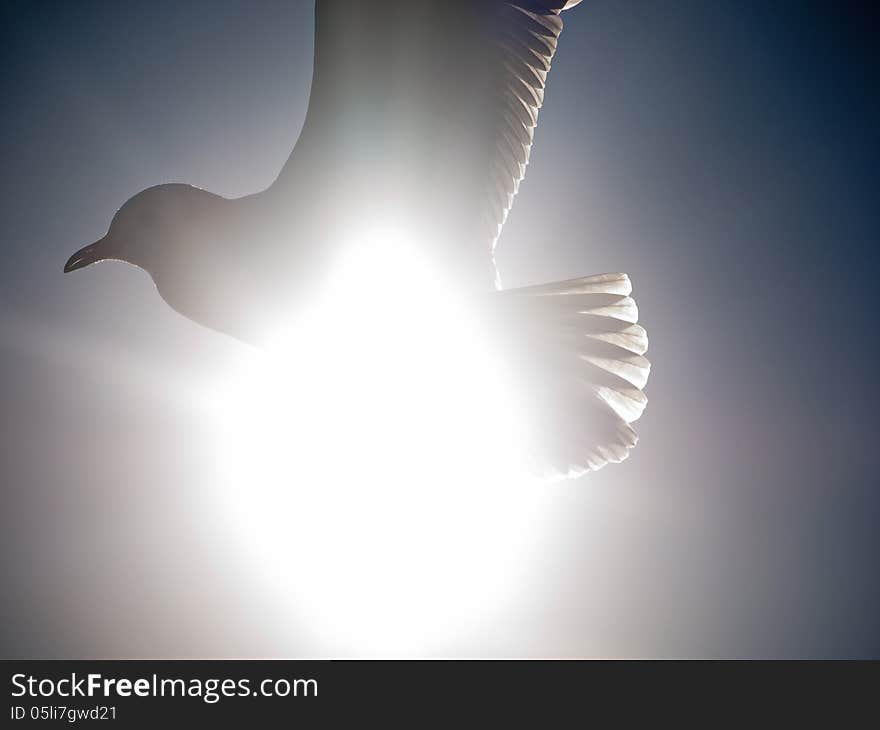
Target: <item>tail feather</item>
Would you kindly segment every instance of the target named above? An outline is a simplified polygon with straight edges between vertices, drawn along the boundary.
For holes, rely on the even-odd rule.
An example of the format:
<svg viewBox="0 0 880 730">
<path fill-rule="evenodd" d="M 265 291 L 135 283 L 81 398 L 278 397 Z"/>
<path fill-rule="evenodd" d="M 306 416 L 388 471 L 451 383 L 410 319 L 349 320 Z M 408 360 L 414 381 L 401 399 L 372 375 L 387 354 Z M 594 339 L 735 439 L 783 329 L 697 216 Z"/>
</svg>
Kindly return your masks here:
<svg viewBox="0 0 880 730">
<path fill-rule="evenodd" d="M 604 331 L 592 331 L 587 333 L 587 337 L 594 341 L 607 343 L 621 348 L 637 355 L 642 355 L 647 351 L 648 345 L 648 341 L 647 334 L 643 327 L 637 324 L 632 324 L 627 327 L 618 330 Z"/>
<path fill-rule="evenodd" d="M 644 393 L 651 365 L 644 355 L 648 346 L 647 333 L 638 323 L 638 308 L 630 296 L 632 289 L 628 276 L 617 272 L 500 292 L 507 321 L 518 334 L 512 357 L 528 394 L 533 448 L 532 460 L 543 474 L 558 477 L 577 476 L 626 459 L 638 439 L 631 426 L 643 413 L 648 401 Z"/>
<path fill-rule="evenodd" d="M 632 288 L 629 277 L 622 273 L 608 273 L 556 282 L 527 286 L 509 290 L 505 293 L 516 296 L 551 296 L 581 294 L 613 294 L 627 296 L 631 294 Z"/>
</svg>

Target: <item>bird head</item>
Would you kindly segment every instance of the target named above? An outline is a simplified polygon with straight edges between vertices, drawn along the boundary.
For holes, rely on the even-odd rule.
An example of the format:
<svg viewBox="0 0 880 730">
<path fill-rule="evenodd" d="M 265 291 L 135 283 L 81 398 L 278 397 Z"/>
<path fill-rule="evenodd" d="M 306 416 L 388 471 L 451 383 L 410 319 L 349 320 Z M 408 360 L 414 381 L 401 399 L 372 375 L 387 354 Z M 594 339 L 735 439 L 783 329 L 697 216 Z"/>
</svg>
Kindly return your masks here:
<svg viewBox="0 0 880 730">
<path fill-rule="evenodd" d="M 199 188 L 182 184 L 166 184 L 148 188 L 129 199 L 116 213 L 105 236 L 97 241 L 81 248 L 68 259 L 63 270 L 68 273 L 101 261 L 122 261 L 142 268 L 152 273 L 158 261 L 186 242 L 188 234 L 203 221 L 220 197 Z"/>
</svg>

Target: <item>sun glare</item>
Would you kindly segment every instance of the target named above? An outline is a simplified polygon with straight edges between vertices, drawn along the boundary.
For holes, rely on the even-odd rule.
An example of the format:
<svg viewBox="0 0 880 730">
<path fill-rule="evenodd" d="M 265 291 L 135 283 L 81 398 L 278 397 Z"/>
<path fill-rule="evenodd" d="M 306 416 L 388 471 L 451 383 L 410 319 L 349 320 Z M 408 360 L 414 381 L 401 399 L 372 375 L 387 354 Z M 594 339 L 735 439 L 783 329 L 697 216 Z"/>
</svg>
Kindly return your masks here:
<svg viewBox="0 0 880 730">
<path fill-rule="evenodd" d="M 465 304 L 404 241 L 385 229 L 342 257 L 324 297 L 265 353 L 252 353 L 232 379 L 218 387 L 211 420 L 216 426 L 215 458 L 222 507 L 235 524 L 255 563 L 299 618 L 305 618 L 326 643 L 344 652 L 414 653 L 441 650 L 449 639 L 491 620 L 517 585 L 516 576 L 526 568 L 543 493 L 525 476 L 519 460 L 524 451 L 518 433 L 516 395 L 505 379 L 504 366 Z"/>
</svg>

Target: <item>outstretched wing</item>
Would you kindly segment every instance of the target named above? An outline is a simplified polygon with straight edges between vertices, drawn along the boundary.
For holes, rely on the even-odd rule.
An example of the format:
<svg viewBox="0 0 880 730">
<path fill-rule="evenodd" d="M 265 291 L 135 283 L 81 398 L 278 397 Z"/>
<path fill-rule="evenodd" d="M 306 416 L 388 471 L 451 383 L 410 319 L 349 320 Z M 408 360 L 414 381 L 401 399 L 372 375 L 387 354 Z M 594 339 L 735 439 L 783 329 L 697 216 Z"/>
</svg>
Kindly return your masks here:
<svg viewBox="0 0 880 730">
<path fill-rule="evenodd" d="M 491 254 L 526 169 L 550 66 L 562 27 L 561 12 L 581 0 L 317 0 L 316 11 L 315 67 L 308 114 L 300 140 L 274 187 L 309 192 L 312 209 L 333 206 L 336 224 L 363 227 L 366 221 L 392 217 L 431 232 L 438 253 L 467 277 L 485 284 L 492 268 Z"/>
<path fill-rule="evenodd" d="M 579 4 L 582 0 L 513 0 L 502 4 L 498 25 L 492 37 L 499 73 L 495 104 L 496 124 L 495 131 L 495 154 L 492 160 L 487 187 L 487 233 L 493 250 L 526 170 L 533 142 L 539 111 L 543 103 L 545 84 L 563 25 L 559 12 Z"/>
</svg>

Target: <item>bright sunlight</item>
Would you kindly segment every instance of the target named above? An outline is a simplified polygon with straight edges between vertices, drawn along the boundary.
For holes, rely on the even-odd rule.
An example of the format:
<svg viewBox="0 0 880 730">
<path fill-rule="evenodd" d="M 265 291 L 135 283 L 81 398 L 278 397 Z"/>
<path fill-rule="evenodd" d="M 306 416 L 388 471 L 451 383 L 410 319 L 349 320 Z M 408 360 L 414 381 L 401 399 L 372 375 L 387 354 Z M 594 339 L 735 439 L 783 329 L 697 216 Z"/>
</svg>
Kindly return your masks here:
<svg viewBox="0 0 880 730">
<path fill-rule="evenodd" d="M 505 366 L 466 307 L 401 237 L 383 226 L 340 261 L 325 296 L 266 353 L 253 352 L 237 374 L 217 388 L 212 415 L 217 437 L 214 447 L 224 513 L 290 610 L 342 650 L 418 653 L 491 620 L 502 608 L 528 561 L 544 493 L 524 475 L 516 394 L 505 377 Z"/>
</svg>

